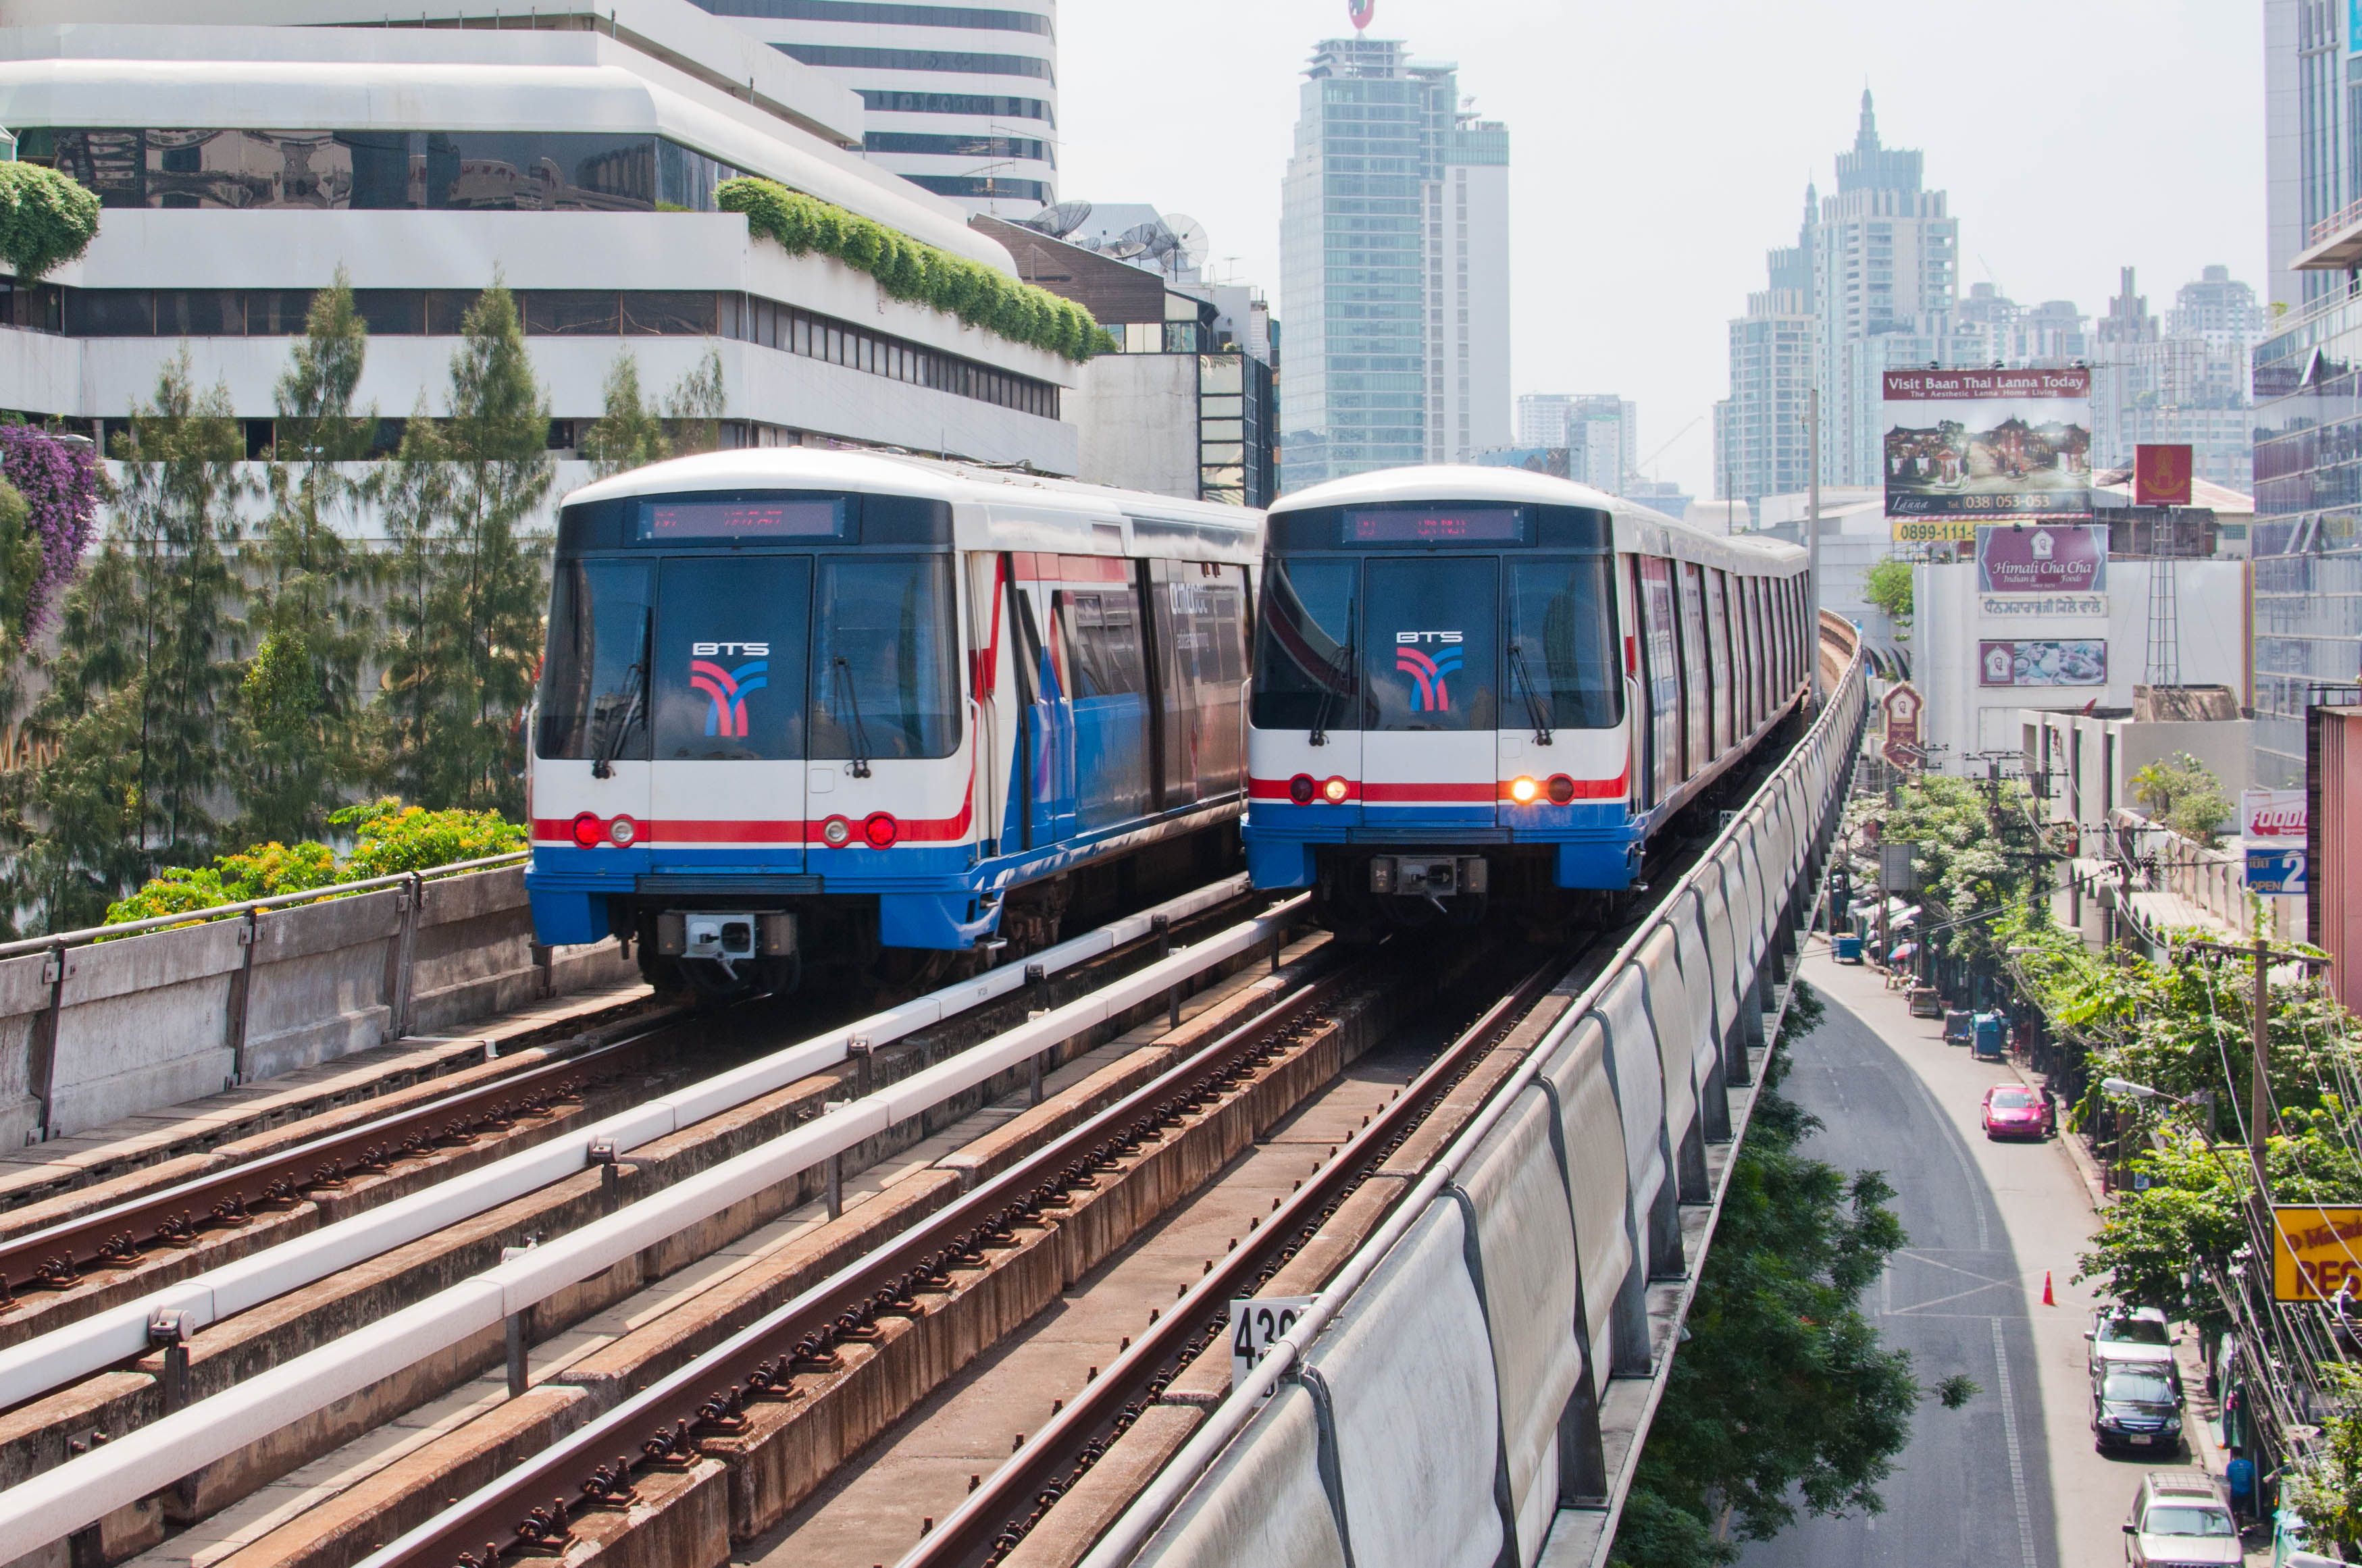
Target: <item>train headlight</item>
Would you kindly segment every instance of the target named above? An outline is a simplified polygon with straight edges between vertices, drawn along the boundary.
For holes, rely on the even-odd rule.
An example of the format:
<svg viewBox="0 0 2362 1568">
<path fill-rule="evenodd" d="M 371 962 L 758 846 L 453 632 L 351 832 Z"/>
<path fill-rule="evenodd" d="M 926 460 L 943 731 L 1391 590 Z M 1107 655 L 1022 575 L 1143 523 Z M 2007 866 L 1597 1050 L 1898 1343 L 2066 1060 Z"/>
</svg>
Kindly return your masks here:
<svg viewBox="0 0 2362 1568">
<path fill-rule="evenodd" d="M 594 847 L 602 841 L 603 832 L 601 821 L 592 813 L 585 812 L 575 816 L 571 824 L 571 836 L 578 846 L 587 849 Z"/>
<path fill-rule="evenodd" d="M 637 832 L 635 823 L 629 818 L 618 816 L 611 824 L 608 831 L 608 836 L 617 846 L 628 846 L 635 840 Z"/>
<path fill-rule="evenodd" d="M 831 817 L 824 822 L 820 833 L 824 843 L 831 847 L 843 847 L 851 838 L 851 824 L 843 817 Z"/>
<path fill-rule="evenodd" d="M 883 812 L 871 814 L 863 822 L 862 830 L 865 840 L 872 848 L 884 849 L 892 845 L 899 838 L 899 823 L 893 816 Z"/>
<path fill-rule="evenodd" d="M 1530 804 L 1538 798 L 1540 788 L 1536 781 L 1529 777 L 1519 777 L 1511 783 L 1509 792 L 1513 801 L 1519 804 Z"/>
<path fill-rule="evenodd" d="M 1300 774 L 1291 778 L 1288 787 L 1289 797 L 1296 804 L 1308 804 L 1313 801 L 1316 791 L 1316 782 L 1309 774 Z"/>
<path fill-rule="evenodd" d="M 1553 804 L 1565 805 L 1573 800 L 1575 790 L 1573 779 L 1563 774 L 1552 775 L 1548 782 L 1547 790 L 1549 798 Z"/>
<path fill-rule="evenodd" d="M 1332 777 L 1322 784 L 1320 792 L 1323 799 L 1330 803 L 1341 803 L 1346 800 L 1349 790 L 1347 781 L 1341 777 Z"/>
</svg>

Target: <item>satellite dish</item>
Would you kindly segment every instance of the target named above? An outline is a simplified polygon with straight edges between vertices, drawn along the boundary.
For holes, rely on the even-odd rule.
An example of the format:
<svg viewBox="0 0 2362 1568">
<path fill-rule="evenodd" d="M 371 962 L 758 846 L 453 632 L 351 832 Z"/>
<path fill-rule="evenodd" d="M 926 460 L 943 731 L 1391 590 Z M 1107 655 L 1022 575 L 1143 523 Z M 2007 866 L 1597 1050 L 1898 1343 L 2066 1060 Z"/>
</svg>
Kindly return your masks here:
<svg viewBox="0 0 2362 1568">
<path fill-rule="evenodd" d="M 1160 261 L 1170 253 L 1173 244 L 1172 233 L 1160 222 L 1151 221 L 1140 224 L 1123 232 L 1108 248 L 1108 255 L 1126 259 L 1144 257 Z"/>
<path fill-rule="evenodd" d="M 1202 224 L 1192 216 L 1183 214 L 1171 214 L 1165 215 L 1164 224 L 1172 235 L 1182 269 L 1194 270 L 1201 266 L 1209 251 L 1209 238 Z"/>
<path fill-rule="evenodd" d="M 1064 239 L 1087 221 L 1092 211 L 1092 203 L 1077 200 L 1065 202 L 1045 207 L 1028 217 L 1018 221 L 1019 225 L 1043 233 L 1052 237 Z"/>
</svg>

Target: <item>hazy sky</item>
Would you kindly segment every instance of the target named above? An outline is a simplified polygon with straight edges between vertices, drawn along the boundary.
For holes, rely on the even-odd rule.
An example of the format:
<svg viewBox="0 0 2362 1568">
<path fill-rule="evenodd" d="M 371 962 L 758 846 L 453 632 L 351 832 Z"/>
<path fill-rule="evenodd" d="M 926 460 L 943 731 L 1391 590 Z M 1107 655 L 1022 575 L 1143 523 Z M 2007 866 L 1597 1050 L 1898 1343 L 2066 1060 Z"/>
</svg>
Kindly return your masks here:
<svg viewBox="0 0 2362 1568">
<path fill-rule="evenodd" d="M 1512 129 L 1513 392 L 1616 392 L 1638 402 L 1643 463 L 1698 495 L 1711 494 L 1710 404 L 1727 393 L 1727 323 L 1764 283 L 1763 251 L 1794 240 L 1806 179 L 1834 184 L 1834 155 L 1853 139 L 1861 89 L 1871 88 L 1885 143 L 1923 149 L 1928 185 L 1948 191 L 1959 226 L 1963 284 L 1991 280 L 2021 304 L 2064 297 L 2097 315 L 2129 263 L 2156 314 L 2210 261 L 2264 293 L 2262 11 L 2259 0 L 1690 0 L 1684 4 L 1569 4 L 1562 0 L 1379 0 L 1370 36 L 1406 39 L 1418 58 L 1456 61 L 1462 94 Z M 1317 39 L 1351 34 L 1345 0 L 1200 0 L 1165 5 L 1068 0 L 1058 17 L 1062 196 L 1146 203 L 1202 220 L 1219 266 L 1279 297 L 1278 194 L 1306 61 Z"/>
</svg>

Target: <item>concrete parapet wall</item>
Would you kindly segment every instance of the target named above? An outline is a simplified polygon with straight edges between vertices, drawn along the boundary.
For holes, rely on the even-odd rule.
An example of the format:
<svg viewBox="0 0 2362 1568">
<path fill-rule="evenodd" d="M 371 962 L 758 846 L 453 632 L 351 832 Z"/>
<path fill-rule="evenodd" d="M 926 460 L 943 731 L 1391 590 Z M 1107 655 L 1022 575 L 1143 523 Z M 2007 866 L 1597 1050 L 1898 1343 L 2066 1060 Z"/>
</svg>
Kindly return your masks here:
<svg viewBox="0 0 2362 1568">
<path fill-rule="evenodd" d="M 329 1061 L 411 1034 L 447 1032 L 480 1018 L 553 996 L 626 982 L 635 971 L 615 944 L 548 950 L 535 945 L 520 863 L 440 878 L 424 877 L 341 898 L 236 911 L 193 923 L 110 938 L 63 938 L 49 948 L 0 958 L 0 1148 L 40 1142 Z"/>
</svg>

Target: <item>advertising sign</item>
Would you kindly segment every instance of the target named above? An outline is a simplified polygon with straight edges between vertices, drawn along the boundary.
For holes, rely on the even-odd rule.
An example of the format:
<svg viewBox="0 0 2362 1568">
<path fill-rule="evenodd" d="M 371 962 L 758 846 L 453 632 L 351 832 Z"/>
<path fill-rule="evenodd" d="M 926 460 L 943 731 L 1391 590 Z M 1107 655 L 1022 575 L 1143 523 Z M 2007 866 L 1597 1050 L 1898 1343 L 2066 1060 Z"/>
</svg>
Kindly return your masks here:
<svg viewBox="0 0 2362 1568">
<path fill-rule="evenodd" d="M 1980 613 L 1986 617 L 2011 618 L 2034 617 L 2073 617 L 2103 618 L 2108 614 L 2108 597 L 2101 592 L 2017 595 L 1986 595 L 1981 599 Z"/>
<path fill-rule="evenodd" d="M 2135 503 L 2138 505 L 2187 506 L 2192 502 L 2193 450 L 2190 444 L 2136 444 L 2134 475 Z"/>
<path fill-rule="evenodd" d="M 2352 1284 L 2354 1294 L 2362 1294 L 2362 1208 L 2302 1205 L 2273 1205 L 2273 1267 L 2275 1300 L 2285 1302 L 2321 1302 L 2335 1298 L 2341 1287 Z"/>
<path fill-rule="evenodd" d="M 1923 699 L 1907 681 L 1892 687 L 1881 700 L 1886 724 L 1882 754 L 1892 766 L 1907 771 L 1920 765 L 1919 747 L 1922 736 Z"/>
<path fill-rule="evenodd" d="M 2248 891 L 2257 895 L 2301 896 L 2308 892 L 2308 851 L 2302 848 L 2280 848 L 2259 849 L 2251 847 L 2246 851 L 2246 877 Z"/>
<path fill-rule="evenodd" d="M 2250 838 L 2305 839 L 2308 828 L 2307 792 L 2301 789 L 2249 789 L 2241 793 L 2242 835 Z"/>
<path fill-rule="evenodd" d="M 2090 469 L 2090 371 L 2086 369 L 2063 370 L 1886 371 L 1883 376 L 1883 460 L 1885 511 L 1889 518 L 2007 518 L 2089 517 L 2092 511 Z"/>
<path fill-rule="evenodd" d="M 1983 687 L 2041 687 L 2103 686 L 2106 683 L 2106 645 L 2103 639 L 2046 639 L 2015 641 L 1981 641 L 1979 645 L 1979 684 Z"/>
<path fill-rule="evenodd" d="M 1899 544 L 1921 544 L 1972 541 L 1978 522 L 1974 517 L 1944 518 L 1912 518 L 1893 517 L 1890 511 L 1891 541 Z"/>
<path fill-rule="evenodd" d="M 2083 594 L 2105 590 L 2109 532 L 2103 525 L 2021 525 L 1978 528 L 1977 553 L 1980 589 L 1982 593 Z"/>
</svg>

